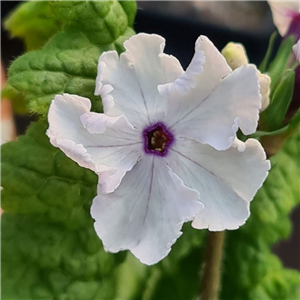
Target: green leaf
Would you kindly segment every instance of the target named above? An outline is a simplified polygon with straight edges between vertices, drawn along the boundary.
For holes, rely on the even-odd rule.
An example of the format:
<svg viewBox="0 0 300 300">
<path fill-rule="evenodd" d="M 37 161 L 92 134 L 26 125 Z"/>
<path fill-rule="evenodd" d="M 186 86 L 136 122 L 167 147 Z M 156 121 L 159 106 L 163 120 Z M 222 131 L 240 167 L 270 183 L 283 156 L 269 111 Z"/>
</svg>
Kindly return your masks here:
<svg viewBox="0 0 300 300">
<path fill-rule="evenodd" d="M 285 70 L 289 59 L 292 53 L 292 48 L 294 44 L 294 38 L 295 37 L 291 36 L 284 40 L 279 49 L 274 60 L 271 62 L 269 67 L 267 70 L 268 75 L 271 77 L 271 85 L 270 90 L 273 91 L 275 86 Z"/>
<path fill-rule="evenodd" d="M 89 205 L 96 192 L 95 188 L 97 180 L 96 175 L 87 169 L 81 168 L 74 162 L 69 159 L 59 150 L 51 146 L 46 135 L 46 124 L 39 122 L 30 127 L 26 135 L 19 138 L 17 142 L 13 142 L 5 144 L 1 147 L 2 161 L 2 181 L 1 183 L 4 188 L 2 192 L 2 207 L 7 213 L 20 214 L 32 214 L 39 215 L 39 218 L 46 218 L 55 223 L 63 223 L 70 228 L 77 229 L 84 227 L 90 221 L 90 217 L 83 208 Z M 83 202 L 82 199 L 89 202 Z"/>
<path fill-rule="evenodd" d="M 93 225 L 81 230 L 69 230 L 62 226 L 45 222 L 43 219 L 37 220 L 31 216 L 13 215 L 5 212 L 2 217 L 1 269 L 2 281 L 1 299 L 9 300 L 14 299 L 79 299 L 112 299 L 115 293 L 114 288 L 117 281 L 113 272 L 120 262 L 118 255 L 109 254 L 104 251 L 100 241 L 95 235 Z"/>
<path fill-rule="evenodd" d="M 2 96 L 22 103 L 21 96 L 30 111 L 45 115 L 52 99 L 57 94 L 65 93 L 74 94 L 90 98 L 92 102 L 92 110 L 102 112 L 102 105 L 99 97 L 94 97 L 95 81 L 97 73 L 97 63 L 101 52 L 111 50 L 123 51 L 123 42 L 131 36 L 134 32 L 131 27 L 135 13 L 135 4 L 121 4 L 115 1 L 67 1 L 63 2 L 50 2 L 52 13 L 60 20 L 64 19 L 64 30 L 54 35 L 41 50 L 30 52 L 18 58 L 11 66 L 9 70 L 7 83 L 2 92 Z"/>
<path fill-rule="evenodd" d="M 1 92 L 1 101 L 7 97 L 10 100 L 12 104 L 13 111 L 18 114 L 26 114 L 28 110 L 27 111 L 27 106 L 23 96 L 22 93 L 21 93 L 10 85 L 5 85 Z"/>
<path fill-rule="evenodd" d="M 117 280 L 115 288 L 116 293 L 114 299 L 117 300 L 121 299 L 140 300 L 139 296 L 142 292 L 144 288 L 144 284 L 146 280 L 146 276 L 148 275 L 148 266 L 141 264 L 139 260 L 130 253 L 128 253 L 125 261 L 115 270 L 116 272 Z"/>
<path fill-rule="evenodd" d="M 288 133 L 290 135 L 294 133 L 298 128 L 299 131 L 300 125 L 299 127 L 300 123 L 300 109 L 298 109 L 298 110 L 289 122 L 290 123 L 286 126 L 287 128 L 286 133 Z"/>
<path fill-rule="evenodd" d="M 272 265 L 272 269 L 270 268 L 259 284 L 254 287 L 250 292 L 249 299 L 261 299 L 265 300 L 280 299 L 288 299 L 295 300 L 299 298 L 299 294 L 298 289 L 300 282 L 299 277 L 299 273 L 295 270 L 283 269 L 280 262 L 276 256 L 270 256 L 268 262 Z"/>
<path fill-rule="evenodd" d="M 298 110 L 289 122 L 289 124 L 280 129 L 273 131 L 267 132 L 269 131 L 257 131 L 252 135 L 249 137 L 257 138 L 267 136 L 279 136 L 283 138 L 286 138 L 293 134 L 299 129 L 300 123 L 300 109 L 298 109 Z"/>
<path fill-rule="evenodd" d="M 270 104 L 266 110 L 261 113 L 261 125 L 265 130 L 272 131 L 277 130 L 283 127 L 283 122 L 286 116 L 286 114 L 293 96 L 294 91 L 295 77 L 295 73 L 292 69 L 287 69 L 284 73 L 281 78 L 274 91 L 272 94 Z"/>
<path fill-rule="evenodd" d="M 65 29 L 73 31 L 78 31 L 82 33 L 91 44 L 101 46 L 113 43 L 127 31 L 128 27 L 132 27 L 136 11 L 136 4 L 132 0 L 130 4 L 122 4 L 122 1 L 119 2 L 115 1 L 68 1 L 56 2 L 54 1 L 50 3 L 52 7 L 51 9 L 57 18 L 64 20 L 65 24 Z"/>
<path fill-rule="evenodd" d="M 10 31 L 12 37 L 17 37 L 23 39 L 25 43 L 27 51 L 35 50 L 40 48 L 57 32 L 62 29 L 63 20 L 56 19 L 50 10 L 49 2 L 45 1 L 30 1 L 20 4 L 18 8 L 11 13 L 4 23 L 6 29 Z"/>
<path fill-rule="evenodd" d="M 24 136 L 20 137 L 17 142 L 11 142 L 2 146 L 2 206 L 5 212 L 2 217 L 1 269 L 2 273 L 2 299 L 112 299 L 115 293 L 116 275 L 114 271 L 123 260 L 124 253 L 115 255 L 105 252 L 93 228 L 93 221 L 89 213 L 92 200 L 96 193 L 97 177 L 93 172 L 80 167 L 74 162 L 68 158 L 58 149 L 49 144 L 49 140 L 45 133 L 47 126 L 46 122 L 41 121 L 32 125 Z"/>
<path fill-rule="evenodd" d="M 266 72 L 271 56 L 272 55 L 275 42 L 278 35 L 277 32 L 274 32 L 271 36 L 269 42 L 268 48 L 265 56 L 259 67 L 259 69 L 262 73 Z"/>
</svg>

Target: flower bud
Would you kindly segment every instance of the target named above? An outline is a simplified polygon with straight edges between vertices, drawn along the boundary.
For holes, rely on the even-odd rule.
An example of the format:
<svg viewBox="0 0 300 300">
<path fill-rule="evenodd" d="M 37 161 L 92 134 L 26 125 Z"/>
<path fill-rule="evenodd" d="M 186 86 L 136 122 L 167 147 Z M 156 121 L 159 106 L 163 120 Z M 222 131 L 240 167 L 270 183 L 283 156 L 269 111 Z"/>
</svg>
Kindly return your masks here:
<svg viewBox="0 0 300 300">
<path fill-rule="evenodd" d="M 269 104 L 270 87 L 271 79 L 269 76 L 258 71 L 257 73 L 259 80 L 260 87 L 260 91 L 262 98 L 262 104 L 261 111 L 265 110 Z"/>
<path fill-rule="evenodd" d="M 225 58 L 228 64 L 233 70 L 241 66 L 249 63 L 245 48 L 242 44 L 238 43 L 230 42 L 223 48 L 222 53 L 222 54 Z M 260 92 L 262 97 L 262 104 L 261 111 L 265 110 L 269 103 L 270 87 L 271 79 L 268 75 L 264 74 L 263 73 L 262 75 L 260 71 L 256 71 L 259 79 L 260 88 Z"/>
<path fill-rule="evenodd" d="M 243 45 L 239 43 L 230 42 L 222 49 L 222 54 L 225 58 L 228 64 L 233 70 L 243 65 L 248 64 L 248 58 L 245 49 Z"/>
</svg>

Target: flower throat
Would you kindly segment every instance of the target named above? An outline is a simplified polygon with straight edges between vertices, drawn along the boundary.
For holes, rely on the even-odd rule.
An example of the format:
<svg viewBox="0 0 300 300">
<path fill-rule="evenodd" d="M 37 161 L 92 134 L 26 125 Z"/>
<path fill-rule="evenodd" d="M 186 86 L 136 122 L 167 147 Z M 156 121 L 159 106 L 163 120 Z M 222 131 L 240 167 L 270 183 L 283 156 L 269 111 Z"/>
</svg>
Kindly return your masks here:
<svg viewBox="0 0 300 300">
<path fill-rule="evenodd" d="M 144 130 L 144 148 L 145 152 L 158 155 L 161 156 L 165 156 L 170 145 L 172 144 L 173 140 L 173 136 L 167 129 L 164 124 L 160 123 L 157 123 L 149 127 Z"/>
</svg>

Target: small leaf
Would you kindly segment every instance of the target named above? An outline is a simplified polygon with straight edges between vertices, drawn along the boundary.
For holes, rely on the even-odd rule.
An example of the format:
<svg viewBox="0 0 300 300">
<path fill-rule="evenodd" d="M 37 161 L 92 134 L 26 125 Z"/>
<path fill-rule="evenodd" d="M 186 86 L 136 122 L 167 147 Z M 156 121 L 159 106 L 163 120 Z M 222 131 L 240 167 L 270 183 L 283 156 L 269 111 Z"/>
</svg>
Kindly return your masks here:
<svg viewBox="0 0 300 300">
<path fill-rule="evenodd" d="M 277 32 L 274 32 L 271 36 L 269 42 L 268 48 L 265 56 L 259 67 L 259 69 L 262 73 L 266 72 L 268 65 L 272 55 L 275 42 L 278 35 Z"/>
<path fill-rule="evenodd" d="M 298 109 L 298 110 L 289 122 L 288 125 L 287 125 L 280 129 L 273 131 L 267 132 L 269 131 L 257 131 L 252 135 L 249 137 L 256 138 L 267 136 L 280 136 L 285 139 L 293 134 L 299 129 L 300 123 L 300 109 Z"/>
<path fill-rule="evenodd" d="M 286 38 L 281 45 L 274 59 L 270 64 L 269 68 L 267 70 L 268 75 L 271 77 L 271 91 L 273 91 L 275 86 L 276 86 L 278 81 L 282 75 L 282 74 L 285 70 L 287 65 L 287 63 L 292 53 L 292 48 L 294 44 L 294 38 L 295 37 L 291 36 L 287 38 Z"/>
<path fill-rule="evenodd" d="M 286 116 L 287 111 L 292 99 L 294 90 L 295 78 L 295 72 L 290 69 L 285 71 L 276 87 L 274 92 L 272 94 L 270 104 L 266 110 L 261 113 L 261 124 L 263 127 L 263 129 L 267 129 L 269 131 L 273 131 L 279 129 L 283 127 L 283 122 Z"/>
</svg>

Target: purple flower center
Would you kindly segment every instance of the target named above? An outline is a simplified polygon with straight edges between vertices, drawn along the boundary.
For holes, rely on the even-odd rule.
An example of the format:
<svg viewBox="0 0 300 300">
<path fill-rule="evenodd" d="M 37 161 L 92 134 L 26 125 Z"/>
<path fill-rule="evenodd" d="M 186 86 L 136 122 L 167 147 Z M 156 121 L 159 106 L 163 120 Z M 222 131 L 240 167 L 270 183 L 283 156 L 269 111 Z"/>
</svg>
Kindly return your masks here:
<svg viewBox="0 0 300 300">
<path fill-rule="evenodd" d="M 294 34 L 295 38 L 296 43 L 300 38 L 300 13 L 293 13 L 291 16 L 292 20 L 288 31 L 285 37 L 287 37 Z"/>
<path fill-rule="evenodd" d="M 173 142 L 174 141 L 174 137 L 173 136 L 163 123 L 158 122 L 148 127 L 147 127 L 143 130 L 144 146 L 144 151 L 149 154 L 152 154 L 160 156 L 166 156 L 168 152 L 168 149 Z"/>
</svg>

